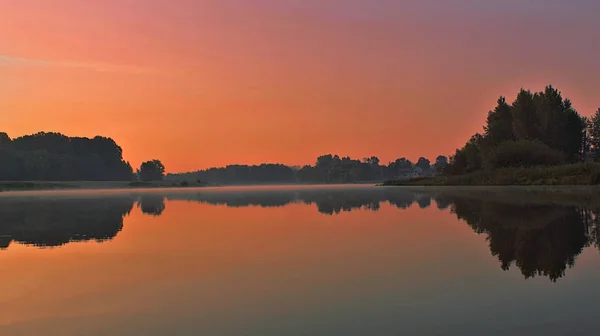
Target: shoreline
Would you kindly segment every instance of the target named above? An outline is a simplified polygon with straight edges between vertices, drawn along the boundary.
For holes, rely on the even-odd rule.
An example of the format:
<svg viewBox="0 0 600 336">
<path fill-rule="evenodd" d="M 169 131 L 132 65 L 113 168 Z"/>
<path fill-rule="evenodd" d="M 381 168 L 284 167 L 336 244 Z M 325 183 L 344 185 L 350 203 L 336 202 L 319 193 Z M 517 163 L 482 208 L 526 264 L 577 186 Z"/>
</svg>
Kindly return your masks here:
<svg viewBox="0 0 600 336">
<path fill-rule="evenodd" d="M 393 180 L 385 181 L 382 185 L 389 186 L 503 186 L 571 186 L 576 185 L 587 186 L 600 185 L 600 163 L 576 163 L 551 166 L 542 166 L 511 168 L 504 168 L 492 170 L 479 170 L 471 173 L 452 175 L 446 175 L 405 180 Z"/>
<path fill-rule="evenodd" d="M 249 184 L 251 183 L 241 184 L 221 184 L 217 185 L 207 184 L 200 184 L 187 181 L 187 183 L 182 185 L 185 181 L 163 180 L 159 181 L 142 182 L 138 181 L 0 181 L 0 192 L 31 191 L 58 190 L 102 190 L 125 189 L 146 189 L 169 188 L 178 189 L 193 188 L 216 187 L 241 187 L 264 186 L 298 186 L 317 185 L 321 186 L 336 185 L 360 186 L 369 185 L 375 186 L 382 183 L 381 181 L 370 181 L 351 183 L 275 183 L 269 184 L 263 183 Z"/>
<path fill-rule="evenodd" d="M 319 183 L 260 184 L 203 185 L 195 184 L 182 185 L 180 182 L 168 181 L 139 182 L 119 181 L 65 181 L 61 182 L 53 181 L 0 181 L 0 192 L 34 191 L 69 190 L 104 190 L 127 189 L 153 189 L 170 188 L 174 189 L 228 187 L 266 187 L 297 186 L 367 186 L 397 188 L 419 192 L 468 192 L 525 191 L 535 192 L 539 191 L 548 192 L 563 192 L 567 191 L 588 192 L 600 192 L 600 184 L 566 184 L 562 185 L 540 184 L 535 185 L 521 184 L 509 184 L 503 185 L 497 184 L 455 185 L 428 183 L 421 183 L 425 180 L 414 180 L 391 184 L 387 182 L 381 183 L 367 182 L 361 183 L 339 183 L 335 184 Z"/>
<path fill-rule="evenodd" d="M 203 187 L 200 185 L 190 184 L 186 186 L 170 181 L 137 182 L 131 181 L 0 181 L 0 192 L 35 191 L 58 190 L 90 190 L 123 189 L 140 189 L 145 188 L 149 189 L 160 188 L 182 188 Z"/>
</svg>

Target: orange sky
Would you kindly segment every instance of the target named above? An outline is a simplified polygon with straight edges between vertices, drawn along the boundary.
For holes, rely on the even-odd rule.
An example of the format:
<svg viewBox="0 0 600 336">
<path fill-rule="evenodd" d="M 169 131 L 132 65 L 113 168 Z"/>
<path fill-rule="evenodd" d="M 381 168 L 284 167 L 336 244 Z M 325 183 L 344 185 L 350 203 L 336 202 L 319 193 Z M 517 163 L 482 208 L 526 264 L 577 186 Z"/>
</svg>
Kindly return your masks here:
<svg viewBox="0 0 600 336">
<path fill-rule="evenodd" d="M 328 152 L 360 158 L 376 154 L 384 162 L 403 156 L 413 159 L 451 153 L 479 129 L 499 95 L 513 96 L 520 87 L 540 89 L 549 82 L 563 91 L 583 115 L 589 115 L 600 106 L 600 46 L 597 42 L 599 2 L 591 0 L 506 0 L 433 0 L 429 1 L 293 0 L 102 0 L 0 0 L 0 129 L 13 137 L 44 130 L 80 136 L 111 136 L 123 147 L 125 158 L 136 166 L 145 159 L 160 158 L 171 172 L 237 163 L 281 162 L 288 164 L 311 164 L 317 156 Z"/>
</svg>

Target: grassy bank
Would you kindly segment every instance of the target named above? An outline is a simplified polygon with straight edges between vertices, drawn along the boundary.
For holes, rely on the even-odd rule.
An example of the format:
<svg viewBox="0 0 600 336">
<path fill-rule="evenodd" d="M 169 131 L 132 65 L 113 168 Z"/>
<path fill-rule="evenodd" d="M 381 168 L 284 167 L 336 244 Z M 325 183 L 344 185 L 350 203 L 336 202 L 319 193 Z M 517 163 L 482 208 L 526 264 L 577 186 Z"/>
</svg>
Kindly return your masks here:
<svg viewBox="0 0 600 336">
<path fill-rule="evenodd" d="M 10 181 L 8 182 L 0 182 L 0 191 L 10 191 L 33 190 L 41 190 L 64 189 L 75 189 L 79 188 L 76 184 L 72 184 L 51 182 L 32 182 Z"/>
<path fill-rule="evenodd" d="M 565 165 L 545 167 L 517 168 L 507 168 L 488 171 L 484 170 L 468 174 L 461 175 L 441 176 L 430 178 L 421 178 L 409 180 L 393 180 L 384 182 L 383 185 L 390 186 L 408 185 L 419 186 L 458 186 L 491 185 L 503 186 L 510 185 L 524 185 L 528 186 L 543 185 L 596 185 L 600 184 L 600 164 L 596 163 L 581 163 Z"/>
<path fill-rule="evenodd" d="M 568 186 L 564 185 L 550 186 L 541 185 L 533 186 L 514 185 L 504 186 L 457 186 L 410 185 L 401 187 L 407 191 L 431 196 L 435 198 L 483 200 L 505 204 L 550 204 L 567 205 L 591 207 L 600 207 L 600 185 L 580 185 Z"/>
<path fill-rule="evenodd" d="M 5 191 L 24 191 L 47 190 L 59 190 L 82 189 L 118 189 L 151 188 L 169 188 L 200 187 L 205 186 L 196 183 L 169 181 L 154 181 L 150 182 L 128 181 L 76 181 L 60 182 L 38 181 L 0 181 L 0 192 Z"/>
</svg>

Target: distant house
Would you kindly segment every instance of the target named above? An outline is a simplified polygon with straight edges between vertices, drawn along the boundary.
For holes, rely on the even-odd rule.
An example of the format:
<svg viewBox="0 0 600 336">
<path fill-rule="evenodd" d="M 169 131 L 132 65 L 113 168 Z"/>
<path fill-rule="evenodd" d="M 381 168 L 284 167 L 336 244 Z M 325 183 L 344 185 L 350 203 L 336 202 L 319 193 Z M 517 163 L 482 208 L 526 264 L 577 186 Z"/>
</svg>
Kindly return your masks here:
<svg viewBox="0 0 600 336">
<path fill-rule="evenodd" d="M 398 179 L 403 180 L 407 180 L 411 178 L 412 178 L 412 174 L 413 172 L 412 168 L 400 168 L 399 170 L 398 168 L 397 175 L 396 173 Z"/>
</svg>

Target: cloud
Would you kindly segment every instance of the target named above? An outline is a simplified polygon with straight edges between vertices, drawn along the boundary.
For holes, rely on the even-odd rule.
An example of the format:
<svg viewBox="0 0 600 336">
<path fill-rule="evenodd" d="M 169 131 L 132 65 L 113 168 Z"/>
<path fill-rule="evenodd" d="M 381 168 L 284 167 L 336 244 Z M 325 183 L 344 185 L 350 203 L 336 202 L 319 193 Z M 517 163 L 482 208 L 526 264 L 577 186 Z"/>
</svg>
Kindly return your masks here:
<svg viewBox="0 0 600 336">
<path fill-rule="evenodd" d="M 126 65 L 121 65 L 98 63 L 94 63 L 70 61 L 43 60 L 0 54 L 0 67 L 6 66 L 17 67 L 53 67 L 76 68 L 97 72 L 111 72 L 137 74 L 142 74 L 151 72 L 151 69 Z"/>
</svg>

